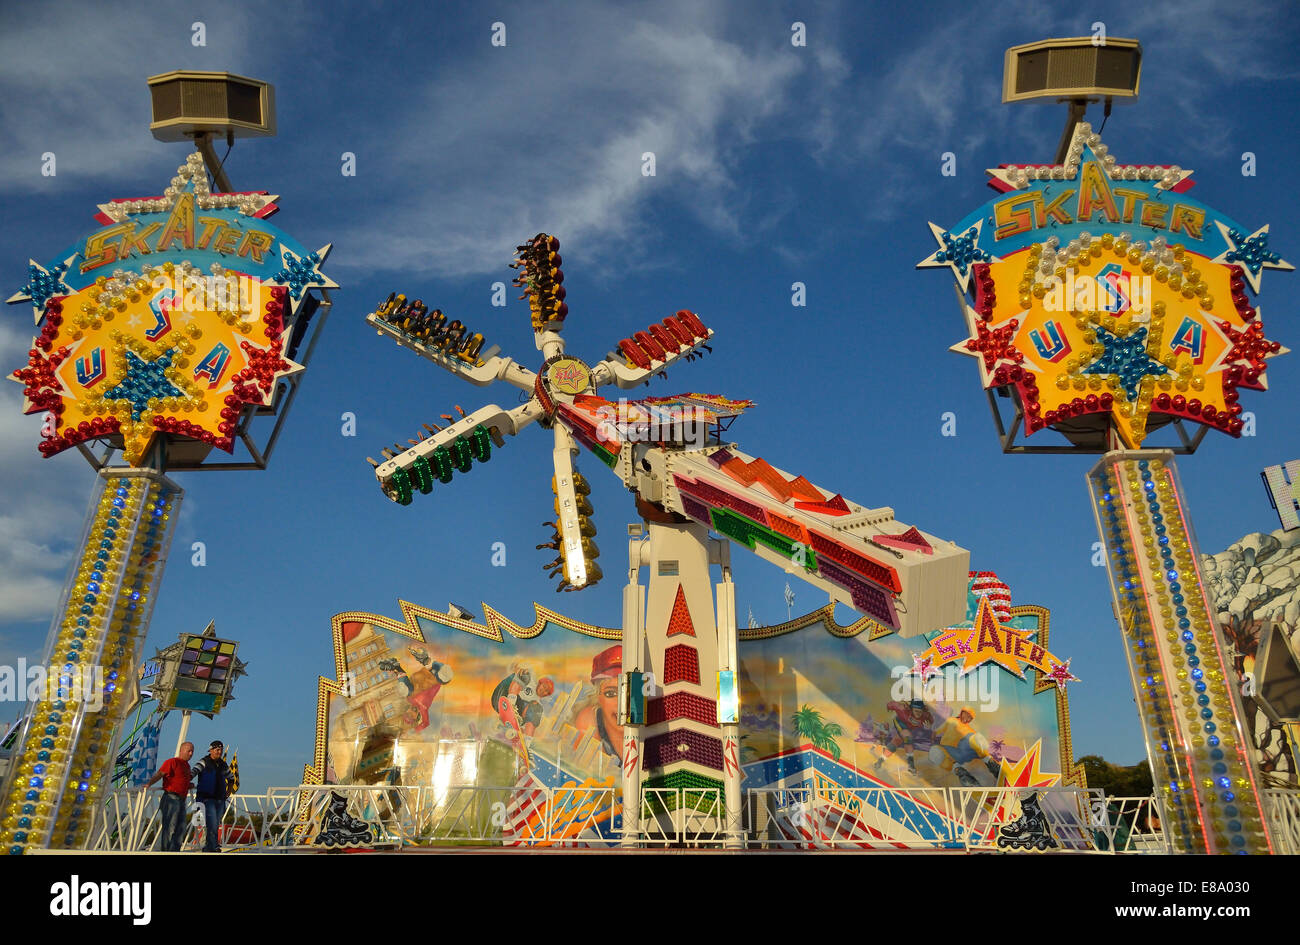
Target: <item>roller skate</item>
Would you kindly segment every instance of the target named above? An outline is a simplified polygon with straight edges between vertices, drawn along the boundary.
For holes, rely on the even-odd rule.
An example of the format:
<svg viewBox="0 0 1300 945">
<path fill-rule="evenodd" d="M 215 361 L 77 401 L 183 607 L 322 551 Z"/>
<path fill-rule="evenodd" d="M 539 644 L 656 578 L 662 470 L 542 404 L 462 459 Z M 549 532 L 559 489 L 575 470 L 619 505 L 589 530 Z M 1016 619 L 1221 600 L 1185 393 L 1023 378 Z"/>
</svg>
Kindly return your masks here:
<svg viewBox="0 0 1300 945">
<path fill-rule="evenodd" d="M 335 792 L 331 792 L 331 800 L 322 817 L 321 829 L 314 842 L 328 848 L 361 846 L 372 843 L 371 829 L 369 825 L 350 816 L 347 812 L 347 799 Z"/>
<path fill-rule="evenodd" d="M 1038 792 L 1032 792 L 1021 799 L 1022 815 L 1011 823 L 1000 826 L 998 830 L 997 846 L 1001 849 L 1036 849 L 1042 851 L 1059 846 L 1051 834 L 1050 827 L 1041 808 Z"/>
<path fill-rule="evenodd" d="M 979 786 L 978 780 L 963 766 L 959 764 L 953 766 L 953 772 L 957 777 L 961 785 L 967 787 L 975 787 Z"/>
</svg>

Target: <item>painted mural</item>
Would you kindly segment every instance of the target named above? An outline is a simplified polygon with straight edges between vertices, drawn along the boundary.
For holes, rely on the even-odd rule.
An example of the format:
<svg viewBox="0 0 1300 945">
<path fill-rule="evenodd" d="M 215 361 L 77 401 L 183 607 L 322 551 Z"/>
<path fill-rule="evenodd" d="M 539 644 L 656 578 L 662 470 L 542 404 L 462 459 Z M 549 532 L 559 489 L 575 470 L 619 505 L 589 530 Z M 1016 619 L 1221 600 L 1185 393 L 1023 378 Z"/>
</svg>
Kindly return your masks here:
<svg viewBox="0 0 1300 945">
<path fill-rule="evenodd" d="M 842 627 L 830 606 L 782 625 L 740 630 L 740 668 L 743 788 L 762 802 L 792 790 L 818 798 L 819 817 L 834 816 L 834 825 L 810 823 L 783 802 L 780 815 L 759 826 L 786 840 L 814 839 L 832 829 L 840 839 L 872 838 L 864 823 L 883 815 L 914 825 L 920 839 L 942 819 L 943 787 L 1052 786 L 1073 770 L 1064 682 L 1043 670 L 1062 665 L 1050 654 L 1046 609 L 1010 606 L 1010 590 L 989 572 L 972 573 L 966 623 L 906 640 L 865 618 Z M 539 606 L 532 626 L 517 625 L 485 605 L 483 623 L 402 603 L 403 621 L 362 613 L 339 614 L 332 621 L 338 680 L 320 680 L 316 761 L 305 773 L 308 783 L 430 785 L 438 802 L 454 808 L 459 787 L 467 805 L 497 798 L 493 821 L 504 843 L 536 843 L 538 837 L 599 844 L 615 841 L 621 828 L 618 703 L 621 657 L 620 630 L 578 623 Z M 967 641 L 965 663 L 936 660 L 926 654 L 955 637 Z M 902 810 L 898 796 L 863 788 L 909 788 L 918 802 Z M 1038 657 L 1036 662 L 989 658 L 1014 646 Z M 882 811 L 859 810 L 879 795 Z"/>
<path fill-rule="evenodd" d="M 778 799 L 789 789 L 821 803 L 759 805 L 775 811 L 770 828 L 790 840 L 859 839 L 867 846 L 880 833 L 869 826 L 883 817 L 906 824 L 916 840 L 933 839 L 944 834 L 946 795 L 931 789 L 949 787 L 1048 787 L 1081 781 L 1073 769 L 1066 692 L 1048 674 L 1012 660 L 1010 640 L 1023 647 L 1025 657 L 1042 650 L 1041 662 L 1062 666 L 1048 658 L 1049 614 L 1043 607 L 1011 607 L 1009 589 L 988 572 L 972 573 L 966 622 L 912 639 L 839 629 L 824 619 L 825 629 L 780 627 L 742 631 L 742 758 L 745 790 Z M 961 638 L 965 660 L 940 666 L 932 656 L 952 638 Z M 916 801 L 908 802 L 879 788 L 906 788 Z"/>
</svg>

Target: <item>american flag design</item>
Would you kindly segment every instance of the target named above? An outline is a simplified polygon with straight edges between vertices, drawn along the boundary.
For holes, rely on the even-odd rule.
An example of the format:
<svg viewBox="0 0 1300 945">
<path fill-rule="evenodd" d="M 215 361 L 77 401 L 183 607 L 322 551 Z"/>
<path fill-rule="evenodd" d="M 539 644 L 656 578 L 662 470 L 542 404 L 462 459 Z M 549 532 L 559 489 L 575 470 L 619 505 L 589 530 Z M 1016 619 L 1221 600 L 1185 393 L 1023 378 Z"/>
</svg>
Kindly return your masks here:
<svg viewBox="0 0 1300 945">
<path fill-rule="evenodd" d="M 968 573 L 972 579 L 971 591 L 974 595 L 988 599 L 999 621 L 1010 621 L 1011 593 L 1009 586 L 998 578 L 996 572 L 990 571 L 972 571 Z"/>
</svg>

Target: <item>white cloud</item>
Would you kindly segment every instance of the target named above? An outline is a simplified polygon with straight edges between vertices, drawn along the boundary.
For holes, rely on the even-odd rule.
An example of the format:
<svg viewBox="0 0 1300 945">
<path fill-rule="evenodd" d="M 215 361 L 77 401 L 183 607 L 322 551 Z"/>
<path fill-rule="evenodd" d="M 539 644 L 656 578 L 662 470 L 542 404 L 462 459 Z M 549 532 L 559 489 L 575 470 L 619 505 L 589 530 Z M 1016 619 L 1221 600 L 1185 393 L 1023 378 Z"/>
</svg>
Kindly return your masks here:
<svg viewBox="0 0 1300 945">
<path fill-rule="evenodd" d="M 42 154 L 53 151 L 57 159 L 57 181 L 121 181 L 125 168 L 132 173 L 160 162 L 160 150 L 149 134 L 150 102 L 145 76 L 178 67 L 245 72 L 251 68 L 258 50 L 248 42 L 252 15 L 228 3 L 210 9 L 221 18 L 207 23 L 207 47 L 192 47 L 190 26 L 196 17 L 179 14 L 161 15 L 155 5 L 123 3 L 50 3 L 26 13 L 14 4 L 0 17 L 0 61 L 5 62 L 5 94 L 0 97 L 0 192 L 42 192 L 55 183 L 41 174 Z"/>
<path fill-rule="evenodd" d="M 718 39 L 695 7 L 676 6 L 671 29 L 651 24 L 626 11 L 568 7 L 563 14 L 548 10 L 544 46 L 529 45 L 527 14 L 512 15 L 509 48 L 485 50 L 436 77 L 401 109 L 409 118 L 384 132 L 386 173 L 392 171 L 392 202 L 355 217 L 366 221 L 350 233 L 339 265 L 370 270 L 418 269 L 444 276 L 499 269 L 517 242 L 545 228 L 590 246 L 613 240 L 618 253 L 652 233 L 646 210 L 661 199 L 681 203 L 710 228 L 740 236 L 747 195 L 732 175 L 738 159 L 787 103 L 789 87 L 805 66 L 778 34 L 764 46 Z M 656 177 L 642 177 L 642 154 L 655 152 Z"/>
<path fill-rule="evenodd" d="M 0 621 L 27 621 L 49 617 L 58 602 L 66 572 L 82 529 L 94 473 L 77 453 L 45 460 L 36 450 L 40 437 L 41 417 L 23 415 L 21 388 L 10 380 L 0 379 L 0 442 L 6 445 L 0 456 L 0 493 L 5 497 L 0 506 Z M 24 362 L 31 336 L 22 319 L 0 322 L 0 371 L 6 373 Z"/>
</svg>

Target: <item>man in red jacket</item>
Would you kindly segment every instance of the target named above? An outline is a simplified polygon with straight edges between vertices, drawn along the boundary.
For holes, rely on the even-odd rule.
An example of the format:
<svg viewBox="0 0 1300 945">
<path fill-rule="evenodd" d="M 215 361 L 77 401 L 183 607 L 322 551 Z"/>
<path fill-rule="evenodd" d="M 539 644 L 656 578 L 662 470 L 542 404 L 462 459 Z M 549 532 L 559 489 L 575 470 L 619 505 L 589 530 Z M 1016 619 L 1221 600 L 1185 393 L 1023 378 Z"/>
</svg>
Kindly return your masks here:
<svg viewBox="0 0 1300 945">
<path fill-rule="evenodd" d="M 181 745 L 177 756 L 166 761 L 145 787 L 150 787 L 161 778 L 163 793 L 161 803 L 162 827 L 162 851 L 167 852 L 179 852 L 184 835 L 186 823 L 186 800 L 190 789 L 191 773 L 189 762 L 193 755 L 194 745 L 187 741 Z"/>
</svg>

